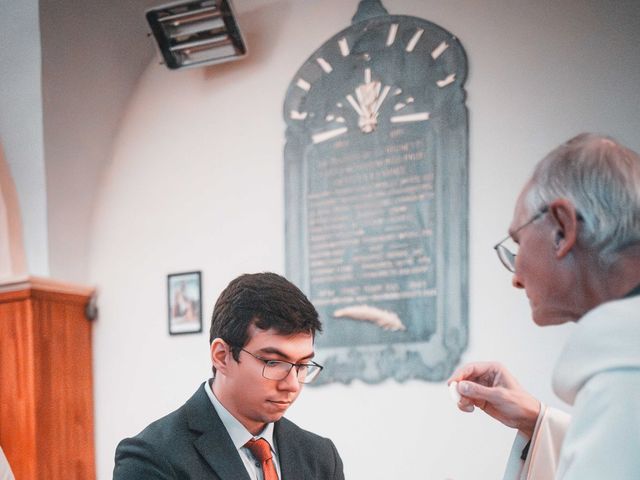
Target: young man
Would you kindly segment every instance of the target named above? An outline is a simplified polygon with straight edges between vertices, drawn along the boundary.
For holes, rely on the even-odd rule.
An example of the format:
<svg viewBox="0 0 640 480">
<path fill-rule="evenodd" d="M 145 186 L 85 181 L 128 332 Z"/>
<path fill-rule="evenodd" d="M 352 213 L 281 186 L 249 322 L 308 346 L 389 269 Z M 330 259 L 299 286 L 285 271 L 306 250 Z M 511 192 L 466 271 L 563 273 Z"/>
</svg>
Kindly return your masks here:
<svg viewBox="0 0 640 480">
<path fill-rule="evenodd" d="M 283 417 L 289 406 L 296 400 L 304 383 L 309 383 L 319 374 L 322 367 L 312 361 L 315 332 L 322 330 L 316 310 L 300 290 L 281 276 L 271 273 L 243 275 L 232 281 L 218 298 L 213 313 L 210 334 L 211 359 L 214 378 L 201 385 L 193 396 L 179 409 L 153 423 L 135 437 L 122 440 L 116 450 L 114 480 L 156 479 L 267 480 L 344 479 L 342 461 L 333 443 L 327 439 L 301 429 Z"/>
<path fill-rule="evenodd" d="M 640 156 L 609 138 L 592 134 L 582 134 L 560 146 L 539 163 L 517 202 L 509 236 L 517 245 L 517 256 L 501 242 L 495 247 L 504 266 L 513 273 L 513 286 L 525 290 L 530 303 L 534 322 L 541 326 L 578 322 L 555 367 L 553 385 L 556 394 L 574 408 L 571 417 L 555 409 L 546 407 L 525 391 L 503 366 L 497 363 L 474 363 L 461 367 L 449 380 L 459 382 L 460 409 L 471 412 L 476 406 L 506 425 L 519 430 L 504 479 L 542 479 L 583 480 L 640 478 Z"/>
</svg>

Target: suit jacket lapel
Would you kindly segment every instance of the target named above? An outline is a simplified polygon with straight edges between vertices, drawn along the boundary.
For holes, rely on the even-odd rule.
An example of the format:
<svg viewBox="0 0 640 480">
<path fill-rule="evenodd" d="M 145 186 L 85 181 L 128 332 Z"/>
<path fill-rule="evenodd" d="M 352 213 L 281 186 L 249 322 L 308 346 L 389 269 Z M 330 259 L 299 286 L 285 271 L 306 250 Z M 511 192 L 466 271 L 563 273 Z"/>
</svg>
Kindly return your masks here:
<svg viewBox="0 0 640 480">
<path fill-rule="evenodd" d="M 301 479 L 305 478 L 303 467 L 304 463 L 303 461 L 305 452 L 302 452 L 300 446 L 295 439 L 296 434 L 295 430 L 291 428 L 289 421 L 284 418 L 274 424 L 274 435 L 277 446 L 282 479 Z"/>
<path fill-rule="evenodd" d="M 194 442 L 194 446 L 215 472 L 223 480 L 251 480 L 236 448 L 222 422 L 216 412 L 202 385 L 186 404 L 186 409 L 189 426 L 191 430 L 202 433 Z"/>
</svg>

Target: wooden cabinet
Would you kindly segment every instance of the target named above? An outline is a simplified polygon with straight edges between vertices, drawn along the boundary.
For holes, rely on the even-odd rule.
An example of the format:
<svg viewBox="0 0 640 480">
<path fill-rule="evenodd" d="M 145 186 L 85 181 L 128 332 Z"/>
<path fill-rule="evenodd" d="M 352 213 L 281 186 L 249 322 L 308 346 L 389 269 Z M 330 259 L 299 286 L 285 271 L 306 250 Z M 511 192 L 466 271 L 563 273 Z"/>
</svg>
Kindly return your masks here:
<svg viewBox="0 0 640 480">
<path fill-rule="evenodd" d="M 22 281 L 0 286 L 0 443 L 10 463 L 17 480 L 86 480 L 95 479 L 91 324 L 84 312 L 92 293 L 91 289 L 67 285 L 49 280 L 30 277 Z"/>
</svg>

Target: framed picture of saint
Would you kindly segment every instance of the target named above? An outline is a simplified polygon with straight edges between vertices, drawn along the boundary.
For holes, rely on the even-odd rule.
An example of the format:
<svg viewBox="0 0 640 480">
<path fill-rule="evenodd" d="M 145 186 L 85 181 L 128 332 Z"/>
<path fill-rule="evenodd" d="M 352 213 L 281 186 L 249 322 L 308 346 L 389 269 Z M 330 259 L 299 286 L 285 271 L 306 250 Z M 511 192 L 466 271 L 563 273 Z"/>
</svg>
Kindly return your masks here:
<svg viewBox="0 0 640 480">
<path fill-rule="evenodd" d="M 202 333 L 201 283 L 201 271 L 195 271 L 193 272 L 177 273 L 168 275 L 167 283 L 168 301 L 168 327 L 170 335 L 193 333 Z"/>
</svg>

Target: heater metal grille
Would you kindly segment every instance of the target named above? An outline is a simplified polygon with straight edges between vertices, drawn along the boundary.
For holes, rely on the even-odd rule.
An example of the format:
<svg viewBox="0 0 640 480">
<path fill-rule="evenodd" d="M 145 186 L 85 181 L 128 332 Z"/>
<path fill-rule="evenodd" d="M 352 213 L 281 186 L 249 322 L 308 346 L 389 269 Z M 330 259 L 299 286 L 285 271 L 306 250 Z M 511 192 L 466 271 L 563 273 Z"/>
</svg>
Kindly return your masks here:
<svg viewBox="0 0 640 480">
<path fill-rule="evenodd" d="M 246 55 L 247 49 L 234 16 L 230 0 L 198 0 L 193 1 L 169 4 L 151 9 L 146 12 L 146 17 L 165 63 L 169 69 L 177 69 L 209 65 L 239 59 Z"/>
</svg>

